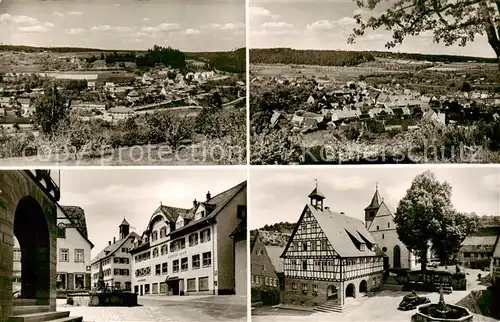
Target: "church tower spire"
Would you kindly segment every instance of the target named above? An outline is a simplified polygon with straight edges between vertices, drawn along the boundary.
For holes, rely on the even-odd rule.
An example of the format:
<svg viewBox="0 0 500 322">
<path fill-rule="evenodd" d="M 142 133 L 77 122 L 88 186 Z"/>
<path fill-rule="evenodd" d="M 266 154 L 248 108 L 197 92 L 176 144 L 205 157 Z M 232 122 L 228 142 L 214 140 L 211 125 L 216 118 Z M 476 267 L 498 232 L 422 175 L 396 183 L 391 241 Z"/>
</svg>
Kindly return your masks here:
<svg viewBox="0 0 500 322">
<path fill-rule="evenodd" d="M 309 194 L 310 204 L 317 209 L 321 211 L 323 211 L 323 201 L 325 198 L 325 197 L 319 189 L 318 186 L 317 179 L 315 179 L 315 187 L 311 193 Z"/>
<path fill-rule="evenodd" d="M 369 223 L 372 222 L 380 206 L 383 201 L 378 190 L 378 183 L 377 181 L 375 192 L 369 205 L 364 209 L 365 211 L 365 223 L 368 228 Z"/>
</svg>

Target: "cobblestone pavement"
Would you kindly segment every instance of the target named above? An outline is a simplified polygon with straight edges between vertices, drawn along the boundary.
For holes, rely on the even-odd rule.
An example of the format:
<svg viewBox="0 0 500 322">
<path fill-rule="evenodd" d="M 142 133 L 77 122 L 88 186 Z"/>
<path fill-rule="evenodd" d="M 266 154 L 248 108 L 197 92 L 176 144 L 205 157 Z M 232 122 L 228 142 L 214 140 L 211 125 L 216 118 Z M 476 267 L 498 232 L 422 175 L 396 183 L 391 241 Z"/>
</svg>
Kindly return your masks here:
<svg viewBox="0 0 500 322">
<path fill-rule="evenodd" d="M 255 308 L 252 312 L 252 321 L 255 322 L 313 322 L 324 322 L 369 321 L 411 321 L 411 317 L 415 314 L 416 310 L 406 311 L 399 311 L 397 308 L 401 300 L 409 292 L 393 291 L 383 291 L 373 296 L 364 297 L 359 299 L 359 304 L 350 307 L 343 313 L 309 313 L 296 310 L 267 308 Z M 479 285 L 476 279 L 478 271 L 469 269 L 467 278 L 468 282 L 467 287 L 467 291 L 455 291 L 451 294 L 444 296 L 447 303 L 453 304 L 459 301 L 463 298 L 472 290 L 485 289 L 485 286 Z M 495 322 L 497 320 L 479 315 L 474 313 L 474 322 Z M 439 299 L 439 293 L 418 293 L 427 297 L 435 304 Z"/>
<path fill-rule="evenodd" d="M 248 320 L 246 319 L 247 313 L 246 302 L 240 303 L 242 299 L 234 299 L 234 297 L 227 297 L 224 302 L 223 296 L 212 296 L 210 297 L 197 298 L 178 300 L 180 299 L 169 300 L 164 298 L 139 298 L 139 306 L 135 307 L 77 307 L 65 304 L 64 300 L 58 300 L 57 311 L 70 311 L 70 316 L 83 316 L 83 321 L 93 321 L 97 322 L 112 321 L 130 322 L 147 321 L 189 322 L 200 321 L 205 322 L 226 321 L 243 322 Z"/>
</svg>

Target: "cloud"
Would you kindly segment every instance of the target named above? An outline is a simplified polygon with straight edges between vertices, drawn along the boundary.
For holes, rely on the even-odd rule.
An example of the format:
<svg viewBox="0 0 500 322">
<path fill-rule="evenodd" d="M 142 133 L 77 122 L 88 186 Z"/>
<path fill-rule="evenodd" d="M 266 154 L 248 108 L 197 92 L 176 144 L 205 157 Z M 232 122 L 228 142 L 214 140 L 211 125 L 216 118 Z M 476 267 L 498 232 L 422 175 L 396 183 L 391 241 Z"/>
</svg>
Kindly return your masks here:
<svg viewBox="0 0 500 322">
<path fill-rule="evenodd" d="M 53 15 L 60 17 L 64 17 L 66 15 L 64 13 L 60 12 L 56 12 L 58 11 L 54 12 L 53 11 Z"/>
<path fill-rule="evenodd" d="M 81 28 L 72 28 L 68 30 L 68 35 L 79 35 L 84 33 L 85 31 L 85 29 Z"/>
<path fill-rule="evenodd" d="M 176 23 L 163 23 L 157 26 L 149 26 L 141 28 L 141 31 L 144 32 L 168 32 L 177 31 L 180 29 L 180 25 Z"/>
<path fill-rule="evenodd" d="M 132 30 L 132 28 L 123 26 L 114 26 L 106 25 L 103 25 L 99 26 L 94 26 L 89 30 L 96 32 L 111 32 L 122 33 L 131 32 Z"/>
<path fill-rule="evenodd" d="M 146 17 L 141 19 L 143 20 L 142 21 L 146 22 L 150 21 L 150 19 Z"/>
<path fill-rule="evenodd" d="M 266 29 L 288 29 L 293 28 L 293 26 L 292 24 L 281 21 L 277 22 L 275 21 L 271 21 L 273 22 L 266 22 L 261 25 L 261 28 Z"/>
<path fill-rule="evenodd" d="M 70 11 L 65 13 L 68 15 L 77 16 L 79 16 L 83 15 L 83 12 L 75 11 Z"/>
<path fill-rule="evenodd" d="M 35 25 L 39 23 L 39 20 L 35 18 L 23 15 L 15 16 L 8 14 L 1 14 L 0 17 L 0 22 L 9 22 L 21 25 Z"/>
<path fill-rule="evenodd" d="M 333 21 L 323 20 L 319 20 L 307 25 L 306 30 L 311 31 L 328 31 L 341 29 L 342 30 L 350 29 L 354 28 L 357 24 L 356 25 L 356 20 L 350 17 L 344 17 L 340 19 Z"/>
<path fill-rule="evenodd" d="M 196 29 L 192 29 L 190 28 L 188 29 L 187 29 L 183 32 L 187 35 L 198 35 L 200 34 L 200 30 Z"/>
<path fill-rule="evenodd" d="M 279 18 L 279 15 L 273 14 L 268 10 L 262 7 L 253 6 L 248 8 L 250 17 L 259 18 L 266 18 L 275 20 Z"/>
<path fill-rule="evenodd" d="M 52 31 L 52 28 L 55 27 L 55 24 L 48 22 L 31 26 L 20 27 L 19 26 L 18 31 L 32 33 L 44 33 Z"/>
<path fill-rule="evenodd" d="M 243 23 L 228 23 L 224 24 L 212 23 L 214 24 L 203 25 L 202 27 L 203 29 L 207 29 L 225 31 L 235 31 L 244 30 L 245 28 L 245 24 Z"/>
</svg>

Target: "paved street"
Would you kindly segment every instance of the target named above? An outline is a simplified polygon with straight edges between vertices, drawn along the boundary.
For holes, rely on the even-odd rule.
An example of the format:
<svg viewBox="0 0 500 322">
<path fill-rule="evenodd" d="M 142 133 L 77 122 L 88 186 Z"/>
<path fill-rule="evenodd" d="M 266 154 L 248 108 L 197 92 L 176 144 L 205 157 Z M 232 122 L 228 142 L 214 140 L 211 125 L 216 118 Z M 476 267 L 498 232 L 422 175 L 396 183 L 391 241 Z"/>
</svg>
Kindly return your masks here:
<svg viewBox="0 0 500 322">
<path fill-rule="evenodd" d="M 124 322 L 129 321 L 184 321 L 188 322 L 193 321 L 201 321 L 205 322 L 220 321 L 246 321 L 247 310 L 245 297 L 237 296 L 191 296 L 169 298 L 156 296 L 151 296 L 147 297 L 139 297 L 139 302 L 140 306 L 134 307 L 76 307 L 65 304 L 65 300 L 58 300 L 57 311 L 71 311 L 70 316 L 83 316 L 83 321 L 93 321 L 97 322 L 106 321 L 120 321 Z"/>
<path fill-rule="evenodd" d="M 263 309 L 259 308 L 252 311 L 252 321 L 256 322 L 309 321 L 319 322 L 326 321 L 337 321 L 341 322 L 348 321 L 411 321 L 411 316 L 415 314 L 416 310 L 408 311 L 399 311 L 397 308 L 402 298 L 409 292 L 387 291 L 383 291 L 373 296 L 365 297 L 357 300 L 359 304 L 348 308 L 343 314 L 333 313 L 315 313 L 293 310 L 287 310 L 267 308 Z M 476 290 L 485 289 L 485 286 L 479 285 L 476 280 L 479 270 L 468 270 L 469 275 L 467 277 L 468 282 L 467 291 L 455 291 L 451 294 L 444 296 L 447 303 L 453 304 L 459 301 L 463 298 L 472 290 Z M 439 300 L 439 293 L 418 293 L 427 297 L 434 303 Z M 482 315 L 474 315 L 474 322 L 493 322 L 497 320 L 481 316 Z"/>
</svg>

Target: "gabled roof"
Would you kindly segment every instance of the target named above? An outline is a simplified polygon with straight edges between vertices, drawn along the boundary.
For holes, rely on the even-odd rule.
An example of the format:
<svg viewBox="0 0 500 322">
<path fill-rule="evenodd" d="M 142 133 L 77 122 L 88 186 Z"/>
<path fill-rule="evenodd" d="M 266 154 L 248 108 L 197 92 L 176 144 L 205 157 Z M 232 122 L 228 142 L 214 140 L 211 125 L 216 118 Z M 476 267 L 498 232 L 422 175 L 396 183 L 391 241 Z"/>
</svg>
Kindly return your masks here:
<svg viewBox="0 0 500 322">
<path fill-rule="evenodd" d="M 317 185 L 313 190 L 308 196 L 310 198 L 318 198 L 318 197 L 322 199 L 325 199 L 325 197 L 321 191 L 319 189 Z"/>
<path fill-rule="evenodd" d="M 306 205 L 287 245 L 282 256 L 286 253 L 295 235 L 300 222 L 308 210 L 316 220 L 326 236 L 334 250 L 340 257 L 358 257 L 377 256 L 375 249 L 371 250 L 367 248 L 363 251 L 359 249 L 353 240 L 349 235 L 355 236 L 375 245 L 376 243 L 372 236 L 365 227 L 362 221 L 339 213 L 333 212 L 329 209 L 323 208 L 323 210 L 317 209 L 311 205 Z"/>
<path fill-rule="evenodd" d="M 130 226 L 130 224 L 126 221 L 125 217 L 120 225 L 120 226 L 127 225 L 125 226 Z"/>
<path fill-rule="evenodd" d="M 98 261 L 108 257 L 112 255 L 118 250 L 119 250 L 124 243 L 131 237 L 133 237 L 137 239 L 140 239 L 140 237 L 137 233 L 133 232 L 131 232 L 124 238 L 115 242 L 115 243 L 111 244 L 106 247 L 100 252 L 99 252 L 97 256 L 92 259 L 91 264 L 93 264 Z"/>
<path fill-rule="evenodd" d="M 77 230 L 85 240 L 87 240 L 92 249 L 95 245 L 89 240 L 88 235 L 84 210 L 78 206 L 63 206 L 59 205 L 60 208 L 69 220 L 71 223 L 75 225 Z"/>
<path fill-rule="evenodd" d="M 219 212 L 244 188 L 245 188 L 248 182 L 244 181 L 243 182 L 229 189 L 214 196 L 209 200 L 203 203 L 204 205 L 208 205 L 214 209 L 204 217 L 197 220 L 192 220 L 183 227 L 175 230 L 170 234 L 180 232 L 192 226 L 201 222 L 208 221 L 216 217 Z M 189 213 L 194 213 L 194 209 L 192 207 Z"/>
<path fill-rule="evenodd" d="M 284 271 L 284 260 L 280 257 L 284 250 L 284 247 L 278 246 L 265 246 L 266 250 L 267 253 L 270 260 L 274 267 L 276 273 L 283 273 Z"/>
</svg>

